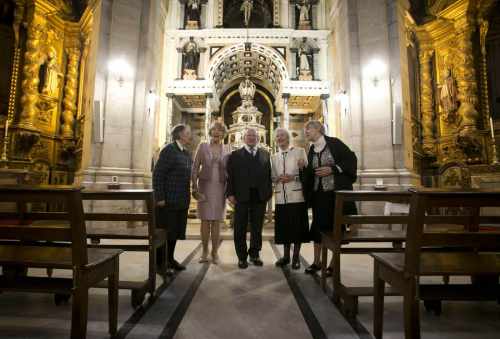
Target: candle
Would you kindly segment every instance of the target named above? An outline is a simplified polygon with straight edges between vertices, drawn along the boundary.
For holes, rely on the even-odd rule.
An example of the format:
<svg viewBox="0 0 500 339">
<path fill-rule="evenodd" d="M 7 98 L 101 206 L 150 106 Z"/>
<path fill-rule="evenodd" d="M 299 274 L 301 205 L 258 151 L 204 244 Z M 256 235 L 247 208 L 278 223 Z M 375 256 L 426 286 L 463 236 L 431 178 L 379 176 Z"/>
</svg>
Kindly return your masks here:
<svg viewBox="0 0 500 339">
<path fill-rule="evenodd" d="M 491 135 L 492 139 L 495 139 L 494 126 L 492 117 L 490 115 L 490 125 Z"/>
</svg>

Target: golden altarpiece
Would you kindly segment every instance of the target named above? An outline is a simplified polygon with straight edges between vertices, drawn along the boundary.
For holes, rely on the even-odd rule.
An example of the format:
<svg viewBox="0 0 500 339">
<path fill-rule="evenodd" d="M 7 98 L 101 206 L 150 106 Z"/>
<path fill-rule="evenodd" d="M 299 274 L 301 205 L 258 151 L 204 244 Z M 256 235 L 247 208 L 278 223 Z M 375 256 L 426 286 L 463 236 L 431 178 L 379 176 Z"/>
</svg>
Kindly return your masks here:
<svg viewBox="0 0 500 339">
<path fill-rule="evenodd" d="M 80 166 L 82 158 L 84 128 L 91 108 L 94 77 L 91 73 L 93 36 L 93 19 L 99 1 L 29 0 L 3 0 L 0 4 L 0 45 L 2 49 L 0 60 L 0 150 L 0 170 L 4 177 L 11 175 L 26 174 L 22 179 L 30 183 L 59 184 L 72 183 L 75 170 Z"/>
<path fill-rule="evenodd" d="M 494 50 L 493 45 L 500 45 L 500 2 L 495 0 L 476 1 L 472 0 L 427 0 L 421 5 L 421 15 L 407 16 L 406 22 L 408 55 L 413 57 L 409 62 L 409 78 L 413 108 L 412 129 L 414 158 L 422 176 L 423 183 L 427 185 L 449 187 L 500 187 L 500 167 L 495 143 L 497 128 L 500 122 L 500 113 L 498 109 L 498 94 L 500 81 L 491 74 L 500 74 L 499 49 Z"/>
</svg>

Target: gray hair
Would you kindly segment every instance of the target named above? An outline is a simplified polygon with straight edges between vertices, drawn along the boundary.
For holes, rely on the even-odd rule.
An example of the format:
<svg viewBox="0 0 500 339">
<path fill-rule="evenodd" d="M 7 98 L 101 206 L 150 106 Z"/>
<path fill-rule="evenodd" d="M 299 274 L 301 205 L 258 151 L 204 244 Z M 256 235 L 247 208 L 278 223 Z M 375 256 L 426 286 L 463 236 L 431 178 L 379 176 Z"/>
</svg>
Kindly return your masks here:
<svg viewBox="0 0 500 339">
<path fill-rule="evenodd" d="M 291 141 L 291 136 L 290 131 L 285 128 L 279 127 L 275 129 L 274 134 L 276 137 L 279 132 L 283 132 L 287 135 L 288 141 Z"/>
<path fill-rule="evenodd" d="M 218 129 L 222 131 L 225 138 L 226 134 L 227 136 L 228 130 L 226 126 L 223 122 L 219 121 L 216 121 L 210 126 L 209 131 L 209 135 L 211 136 L 213 130 Z"/>
<path fill-rule="evenodd" d="M 318 129 L 322 135 L 325 135 L 326 132 L 324 124 L 322 123 L 318 120 L 310 120 L 305 124 L 304 128 L 307 129 L 311 128 Z"/>
<path fill-rule="evenodd" d="M 173 127 L 171 131 L 171 137 L 173 141 L 175 141 L 180 140 L 181 136 L 181 132 L 182 134 L 187 128 L 188 130 L 189 126 L 184 124 L 178 124 Z"/>
</svg>

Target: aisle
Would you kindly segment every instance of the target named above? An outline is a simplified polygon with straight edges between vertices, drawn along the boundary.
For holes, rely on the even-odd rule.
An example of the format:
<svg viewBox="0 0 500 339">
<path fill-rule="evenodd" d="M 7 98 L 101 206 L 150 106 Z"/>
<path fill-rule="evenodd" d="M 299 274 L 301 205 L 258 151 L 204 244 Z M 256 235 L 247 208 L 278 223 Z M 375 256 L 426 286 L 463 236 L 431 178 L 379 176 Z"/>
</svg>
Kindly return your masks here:
<svg viewBox="0 0 500 339">
<path fill-rule="evenodd" d="M 240 339 L 261 338 L 312 338 L 310 333 L 287 283 L 282 271 L 274 267 L 275 258 L 269 242 L 264 242 L 261 256 L 265 264 L 263 267 L 250 266 L 247 270 L 239 270 L 235 263 L 234 246 L 231 241 L 224 241 L 221 246 L 220 253 L 222 261 L 220 265 L 211 265 L 176 333 L 174 338 L 179 339 L 189 338 L 194 339 L 236 338 Z"/>
</svg>

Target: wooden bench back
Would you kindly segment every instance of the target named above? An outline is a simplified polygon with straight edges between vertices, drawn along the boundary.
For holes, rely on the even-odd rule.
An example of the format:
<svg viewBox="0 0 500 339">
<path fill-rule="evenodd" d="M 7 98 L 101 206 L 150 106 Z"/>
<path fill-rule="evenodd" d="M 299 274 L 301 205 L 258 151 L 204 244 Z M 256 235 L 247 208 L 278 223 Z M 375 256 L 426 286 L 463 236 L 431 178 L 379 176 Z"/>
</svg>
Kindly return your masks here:
<svg viewBox="0 0 500 339">
<path fill-rule="evenodd" d="M 343 211 L 344 203 L 349 201 L 356 202 L 373 202 L 378 201 L 385 202 L 400 203 L 405 204 L 410 202 L 411 194 L 412 193 L 407 190 L 402 191 L 336 191 L 335 211 Z M 407 224 L 408 220 L 408 215 L 399 215 L 395 216 L 381 215 L 344 215 L 341 213 L 335 213 L 335 225 L 348 224 L 365 224 L 376 225 L 399 224 Z M 334 238 L 339 240 L 342 236 L 342 231 L 341 227 L 334 227 Z"/>
<path fill-rule="evenodd" d="M 500 191 L 472 190 L 447 190 L 425 189 L 411 189 L 412 194 L 410 208 L 410 218 L 407 228 L 405 251 L 405 269 L 411 274 L 418 274 L 422 248 L 429 247 L 435 247 L 444 249 L 461 248 L 465 250 L 483 251 L 500 249 L 500 230 L 496 232 L 482 232 L 478 226 L 482 223 L 500 223 L 500 216 L 480 216 L 481 207 L 500 207 Z M 437 215 L 430 212 L 439 208 L 448 208 L 446 207 L 461 208 L 467 208 L 471 213 L 465 216 L 455 215 Z M 451 225 L 463 225 L 465 228 L 449 231 L 442 231 L 442 224 Z"/>
<path fill-rule="evenodd" d="M 71 186 L 60 186 L 0 185 L 0 202 L 15 203 L 17 209 L 10 212 L 0 212 L 0 239 L 19 242 L 24 241 L 30 242 L 35 241 L 41 246 L 46 245 L 50 246 L 50 242 L 58 242 L 71 243 L 73 266 L 82 266 L 88 264 L 85 222 L 84 219 L 80 188 Z M 30 211 L 32 203 L 50 206 L 56 204 L 62 207 L 62 211 L 52 212 L 42 211 L 36 212 Z"/>
<path fill-rule="evenodd" d="M 135 189 L 131 190 L 86 190 L 82 191 L 82 200 L 105 201 L 115 201 L 119 200 L 124 201 L 144 201 L 146 205 L 146 213 L 131 212 L 129 213 L 119 212 L 107 213 L 89 212 L 85 212 L 85 220 L 90 221 L 141 221 L 149 223 L 148 224 L 149 235 L 154 234 L 155 223 L 154 200 L 153 190 L 149 189 Z"/>
</svg>

